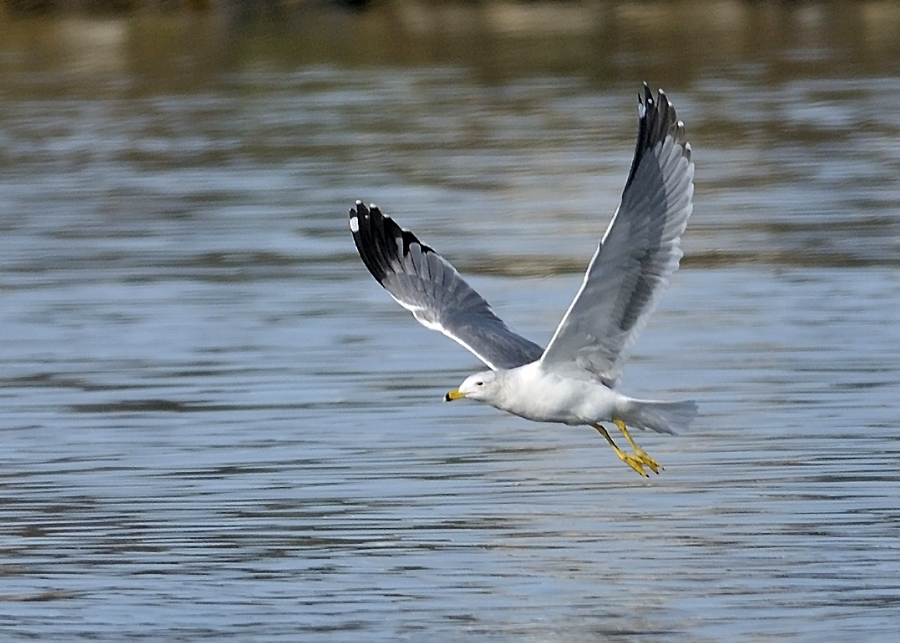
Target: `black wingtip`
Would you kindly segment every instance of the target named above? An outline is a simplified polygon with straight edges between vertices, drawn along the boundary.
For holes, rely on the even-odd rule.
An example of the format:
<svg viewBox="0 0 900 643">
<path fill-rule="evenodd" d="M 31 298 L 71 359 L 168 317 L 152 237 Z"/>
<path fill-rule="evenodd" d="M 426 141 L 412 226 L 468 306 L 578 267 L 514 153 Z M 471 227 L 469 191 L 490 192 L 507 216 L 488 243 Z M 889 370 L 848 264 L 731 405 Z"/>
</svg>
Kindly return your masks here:
<svg viewBox="0 0 900 643">
<path fill-rule="evenodd" d="M 385 254 L 385 250 L 388 246 L 384 227 L 383 218 L 377 207 L 373 203 L 371 208 L 367 208 L 361 200 L 356 200 L 354 208 L 350 208 L 349 215 L 349 225 L 356 247 L 361 258 L 367 268 L 377 281 L 382 282 L 385 275 L 385 266 L 389 264 L 389 259 Z"/>
<path fill-rule="evenodd" d="M 389 217 L 383 214 L 375 204 L 371 204 L 368 208 L 358 199 L 354 207 L 349 210 L 349 223 L 352 235 L 360 257 L 374 278 L 382 285 L 386 274 L 396 271 L 394 266 L 398 265 L 409 252 L 410 245 L 418 244 L 423 252 L 434 252 L 430 247 L 420 242 L 413 233 L 403 229 Z"/>
<path fill-rule="evenodd" d="M 647 82 L 643 82 L 643 93 L 638 95 L 639 130 L 633 163 L 626 184 L 626 188 L 631 184 L 641 160 L 646 152 L 654 147 L 668 136 L 672 135 L 677 143 L 681 146 L 686 156 L 690 159 L 690 146 L 685 141 L 684 123 L 678 120 L 675 108 L 669 101 L 664 91 L 659 88 L 655 100 Z"/>
</svg>

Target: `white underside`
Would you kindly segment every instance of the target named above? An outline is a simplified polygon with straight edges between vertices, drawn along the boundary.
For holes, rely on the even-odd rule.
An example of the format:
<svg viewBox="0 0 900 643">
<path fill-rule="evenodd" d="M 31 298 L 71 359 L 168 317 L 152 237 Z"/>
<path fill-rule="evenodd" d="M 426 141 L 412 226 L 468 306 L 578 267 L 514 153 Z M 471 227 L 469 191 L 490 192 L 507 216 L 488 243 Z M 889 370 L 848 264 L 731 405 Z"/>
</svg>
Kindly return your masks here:
<svg viewBox="0 0 900 643">
<path fill-rule="evenodd" d="M 573 377 L 545 371 L 539 361 L 503 372 L 503 378 L 498 397 L 487 402 L 498 408 L 530 420 L 563 423 L 573 425 L 589 424 L 620 419 L 630 405 L 631 399 L 612 390 L 585 372 L 583 377 Z"/>
</svg>

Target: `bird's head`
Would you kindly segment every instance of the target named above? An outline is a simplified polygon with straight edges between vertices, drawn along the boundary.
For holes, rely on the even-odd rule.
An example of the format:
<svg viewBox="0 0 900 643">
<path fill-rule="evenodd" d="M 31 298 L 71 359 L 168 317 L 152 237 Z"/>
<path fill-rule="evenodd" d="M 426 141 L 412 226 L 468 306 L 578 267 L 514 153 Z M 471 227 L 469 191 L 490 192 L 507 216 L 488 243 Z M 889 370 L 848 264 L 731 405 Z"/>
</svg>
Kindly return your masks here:
<svg viewBox="0 0 900 643">
<path fill-rule="evenodd" d="M 447 393 L 444 398 L 445 402 L 465 398 L 473 399 L 479 401 L 489 401 L 495 395 L 499 385 L 496 372 L 490 371 L 485 371 L 473 375 L 469 377 L 456 389 Z"/>
</svg>

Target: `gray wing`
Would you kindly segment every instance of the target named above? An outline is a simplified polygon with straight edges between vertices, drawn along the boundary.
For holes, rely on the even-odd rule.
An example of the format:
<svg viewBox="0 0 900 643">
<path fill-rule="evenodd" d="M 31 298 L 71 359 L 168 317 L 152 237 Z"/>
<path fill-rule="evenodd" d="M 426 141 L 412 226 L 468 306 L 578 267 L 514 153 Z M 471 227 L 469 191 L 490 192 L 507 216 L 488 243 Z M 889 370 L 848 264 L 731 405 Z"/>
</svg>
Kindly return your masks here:
<svg viewBox="0 0 900 643">
<path fill-rule="evenodd" d="M 694 167 L 691 158 L 691 147 L 685 140 L 684 126 L 663 92 L 655 99 L 645 83 L 643 96 L 639 96 L 639 131 L 634 159 L 619 206 L 586 272 L 582 286 L 551 340 L 542 358 L 544 367 L 561 369 L 576 366 L 592 373 L 611 387 L 618 381 L 622 364 L 651 312 L 661 288 L 676 269 L 682 256 L 681 237 L 692 209 Z"/>
<path fill-rule="evenodd" d="M 411 312 L 418 321 L 429 329 L 440 331 L 469 350 L 493 370 L 513 368 L 538 360 L 544 351 L 541 347 L 513 332 L 492 312 L 488 303 L 466 283 L 454 268 L 431 248 L 419 241 L 411 232 L 401 229 L 390 217 L 384 216 L 376 206 L 367 207 L 357 200 L 355 209 L 349 209 L 350 227 L 358 252 L 369 271 L 399 304 Z"/>
</svg>

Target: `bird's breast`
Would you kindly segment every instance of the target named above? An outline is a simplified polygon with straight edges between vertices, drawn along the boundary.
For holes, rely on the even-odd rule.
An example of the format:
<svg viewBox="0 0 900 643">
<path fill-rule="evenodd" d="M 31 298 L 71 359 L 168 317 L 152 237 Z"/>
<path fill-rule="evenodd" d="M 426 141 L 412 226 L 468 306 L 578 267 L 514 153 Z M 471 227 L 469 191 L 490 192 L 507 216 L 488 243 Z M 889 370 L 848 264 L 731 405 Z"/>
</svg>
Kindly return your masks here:
<svg viewBox="0 0 900 643">
<path fill-rule="evenodd" d="M 600 382 L 591 378 L 569 377 L 553 373 L 546 373 L 530 364 L 509 372 L 511 376 L 497 407 L 530 420 L 548 422 L 556 422 L 575 425 L 608 419 L 615 407 L 616 400 L 619 396 Z"/>
</svg>

